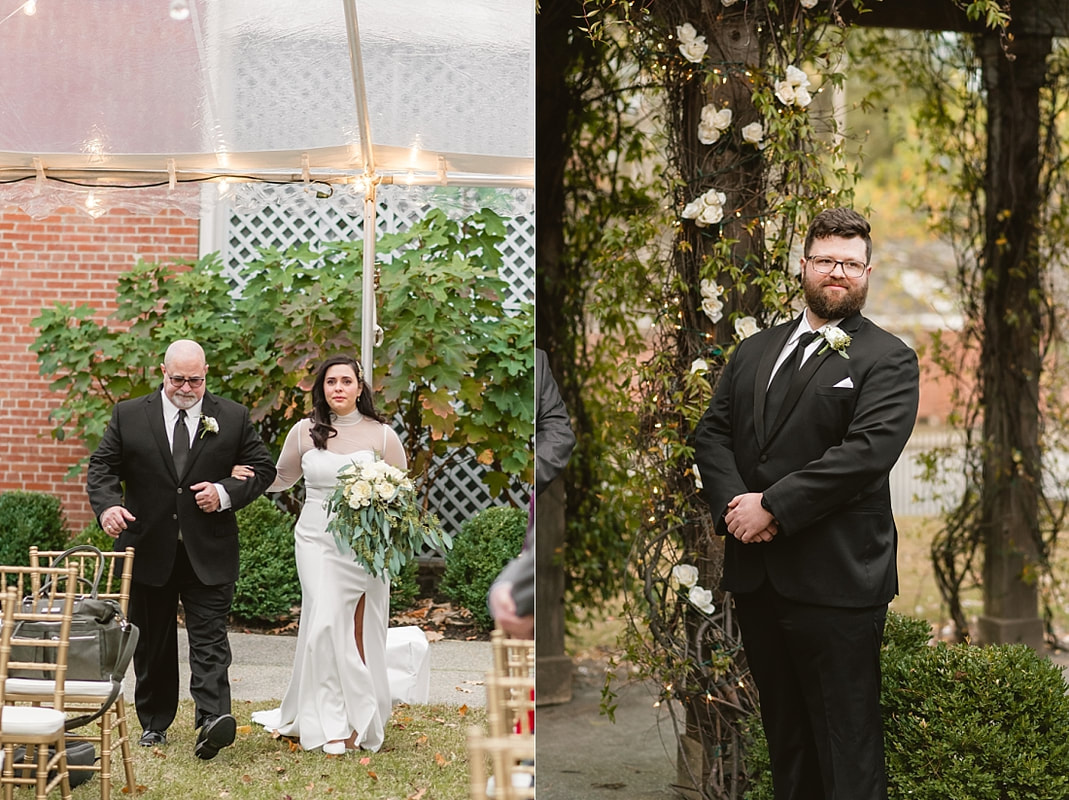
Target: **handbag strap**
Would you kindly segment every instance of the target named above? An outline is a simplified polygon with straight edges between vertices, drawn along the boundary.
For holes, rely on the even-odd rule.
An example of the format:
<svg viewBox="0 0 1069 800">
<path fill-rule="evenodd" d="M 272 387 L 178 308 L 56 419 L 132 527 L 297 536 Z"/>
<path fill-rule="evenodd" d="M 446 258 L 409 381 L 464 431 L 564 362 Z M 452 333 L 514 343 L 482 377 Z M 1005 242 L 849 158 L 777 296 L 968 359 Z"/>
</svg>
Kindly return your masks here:
<svg viewBox="0 0 1069 800">
<path fill-rule="evenodd" d="M 89 596 L 97 598 L 99 585 L 103 575 L 105 565 L 103 552 L 98 548 L 89 544 L 83 544 L 69 548 L 53 559 L 51 566 L 56 568 L 69 558 L 81 556 L 93 556 L 96 561 L 96 571 L 91 583 Z M 52 579 L 42 585 L 38 592 L 38 596 L 44 596 L 52 587 Z M 79 574 L 78 581 L 89 583 L 89 579 Z"/>
</svg>

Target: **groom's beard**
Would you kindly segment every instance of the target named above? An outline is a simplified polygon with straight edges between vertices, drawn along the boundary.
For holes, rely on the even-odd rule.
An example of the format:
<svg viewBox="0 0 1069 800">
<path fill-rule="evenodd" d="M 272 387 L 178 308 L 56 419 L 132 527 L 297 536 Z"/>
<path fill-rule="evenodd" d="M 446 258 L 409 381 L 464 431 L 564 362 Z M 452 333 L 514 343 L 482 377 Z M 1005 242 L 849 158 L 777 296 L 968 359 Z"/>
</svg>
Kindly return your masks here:
<svg viewBox="0 0 1069 800">
<path fill-rule="evenodd" d="M 866 303 L 868 290 L 867 274 L 861 279 L 846 279 L 823 275 L 807 269 L 802 276 L 802 285 L 806 304 L 817 317 L 827 320 L 846 318 L 860 311 Z M 831 293 L 827 288 L 830 284 L 845 287 L 846 293 Z"/>
</svg>

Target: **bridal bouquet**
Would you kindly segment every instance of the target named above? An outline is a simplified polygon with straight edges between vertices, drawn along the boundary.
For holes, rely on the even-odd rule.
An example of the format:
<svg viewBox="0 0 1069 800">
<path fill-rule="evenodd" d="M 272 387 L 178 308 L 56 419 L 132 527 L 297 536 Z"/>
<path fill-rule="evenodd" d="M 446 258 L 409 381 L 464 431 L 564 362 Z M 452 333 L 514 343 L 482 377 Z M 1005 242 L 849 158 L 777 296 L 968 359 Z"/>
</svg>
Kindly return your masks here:
<svg viewBox="0 0 1069 800">
<path fill-rule="evenodd" d="M 377 459 L 373 462 L 348 464 L 339 470 L 337 488 L 325 502 L 327 512 L 331 515 L 326 529 L 333 534 L 340 549 L 349 549 L 356 561 L 375 577 L 398 575 L 406 563 L 417 555 L 424 545 L 441 550 L 450 549 L 452 537 L 444 531 L 435 515 L 423 512 L 412 482 L 404 471 Z"/>
</svg>

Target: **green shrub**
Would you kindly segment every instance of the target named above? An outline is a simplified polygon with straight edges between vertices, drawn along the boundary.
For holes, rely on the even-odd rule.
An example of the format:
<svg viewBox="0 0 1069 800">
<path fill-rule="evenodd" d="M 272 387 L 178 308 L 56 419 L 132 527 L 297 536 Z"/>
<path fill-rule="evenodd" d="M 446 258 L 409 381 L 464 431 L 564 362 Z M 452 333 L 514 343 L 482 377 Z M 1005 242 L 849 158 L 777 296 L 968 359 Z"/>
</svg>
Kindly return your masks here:
<svg viewBox="0 0 1069 800">
<path fill-rule="evenodd" d="M 1025 645 L 979 646 L 938 644 L 929 647 L 929 623 L 891 613 L 888 620 L 881 660 L 883 673 L 882 700 L 890 800 L 1067 800 L 1069 793 L 1069 697 L 1061 669 Z M 773 797 L 764 736 L 756 735 L 746 763 L 754 781 L 746 800 L 768 800 Z"/>
<path fill-rule="evenodd" d="M 88 525 L 75 535 L 70 540 L 66 546 L 71 547 L 78 545 L 91 545 L 105 552 L 111 551 L 115 549 L 115 540 L 101 529 L 99 525 L 95 522 Z"/>
<path fill-rule="evenodd" d="M 44 550 L 61 550 L 67 548 L 70 535 L 60 501 L 54 496 L 35 492 L 11 491 L 0 494 L 0 564 L 15 566 L 29 566 L 29 549 L 33 544 Z"/>
<path fill-rule="evenodd" d="M 464 523 L 454 541 L 453 548 L 446 556 L 446 564 L 439 590 L 453 602 L 469 609 L 477 625 L 486 630 L 492 628 L 493 622 L 487 610 L 486 599 L 489 588 L 505 564 L 519 553 L 522 548 L 527 524 L 527 514 L 524 510 L 508 507 L 495 507 L 480 512 Z"/>
<path fill-rule="evenodd" d="M 395 614 L 411 608 L 415 600 L 419 596 L 420 590 L 418 579 L 418 559 L 414 558 L 406 562 L 400 574 L 391 578 L 390 605 L 390 613 Z"/>
<path fill-rule="evenodd" d="M 301 590 L 294 553 L 294 520 L 265 497 L 260 498 L 236 512 L 241 556 L 240 574 L 235 587 L 232 614 L 239 619 L 251 621 L 274 621 L 289 618 L 293 607 L 301 603 Z"/>
</svg>

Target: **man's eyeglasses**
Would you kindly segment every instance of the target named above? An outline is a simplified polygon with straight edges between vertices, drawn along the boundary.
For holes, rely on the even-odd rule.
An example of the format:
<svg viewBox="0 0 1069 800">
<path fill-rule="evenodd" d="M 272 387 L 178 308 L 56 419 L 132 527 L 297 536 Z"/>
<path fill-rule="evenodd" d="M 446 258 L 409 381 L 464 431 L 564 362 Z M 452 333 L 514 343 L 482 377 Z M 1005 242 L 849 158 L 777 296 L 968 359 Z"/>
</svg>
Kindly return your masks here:
<svg viewBox="0 0 1069 800">
<path fill-rule="evenodd" d="M 172 376 L 167 376 L 173 387 L 180 388 L 184 384 L 188 383 L 190 387 L 195 389 L 200 387 L 204 383 L 205 379 L 204 377 L 194 377 Z"/>
<path fill-rule="evenodd" d="M 841 266 L 845 275 L 852 278 L 857 278 L 863 275 L 868 265 L 866 263 L 854 260 L 838 260 L 825 256 L 811 256 L 806 259 L 814 270 L 822 274 L 831 274 L 837 266 Z"/>
</svg>

